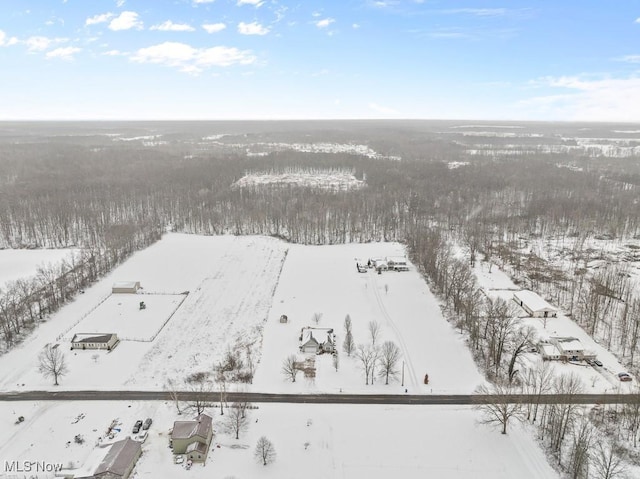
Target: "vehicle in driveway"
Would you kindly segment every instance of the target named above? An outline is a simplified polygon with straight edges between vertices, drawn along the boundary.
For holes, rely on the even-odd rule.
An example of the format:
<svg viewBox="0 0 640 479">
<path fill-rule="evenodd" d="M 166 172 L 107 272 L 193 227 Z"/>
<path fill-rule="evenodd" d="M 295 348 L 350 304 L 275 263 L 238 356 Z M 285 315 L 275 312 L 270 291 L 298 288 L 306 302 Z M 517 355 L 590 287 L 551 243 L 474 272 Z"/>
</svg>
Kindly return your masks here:
<svg viewBox="0 0 640 479">
<path fill-rule="evenodd" d="M 151 418 L 147 418 L 144 422 L 142 426 L 143 431 L 144 430 L 148 430 L 150 427 L 152 423 L 152 419 Z"/>
<path fill-rule="evenodd" d="M 143 424 L 142 420 L 137 420 L 135 424 L 134 425 L 132 432 L 136 434 L 139 432 Z"/>
<path fill-rule="evenodd" d="M 632 381 L 632 379 L 630 375 L 628 373 L 624 372 L 619 372 L 621 373 L 618 373 L 619 380 L 625 382 Z"/>
<path fill-rule="evenodd" d="M 148 436 L 148 432 L 146 431 L 142 431 L 136 438 L 137 441 L 143 443 L 145 442 Z"/>
<path fill-rule="evenodd" d="M 596 359 L 592 361 L 594 362 L 593 363 L 597 366 L 602 367 L 603 365 L 604 364 L 600 361 Z"/>
</svg>

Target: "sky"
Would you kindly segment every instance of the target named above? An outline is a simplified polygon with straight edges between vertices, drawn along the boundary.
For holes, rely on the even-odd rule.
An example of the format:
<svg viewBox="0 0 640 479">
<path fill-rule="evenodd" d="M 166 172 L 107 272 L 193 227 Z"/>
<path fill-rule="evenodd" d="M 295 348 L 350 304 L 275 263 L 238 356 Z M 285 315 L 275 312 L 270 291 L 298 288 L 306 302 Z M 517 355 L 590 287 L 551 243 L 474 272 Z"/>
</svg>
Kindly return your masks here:
<svg viewBox="0 0 640 479">
<path fill-rule="evenodd" d="M 476 119 L 640 122 L 640 0 L 611 1 L 505 0 L 497 1 L 387 0 L 1 0 L 0 5 L 0 120 L 339 119 Z"/>
</svg>

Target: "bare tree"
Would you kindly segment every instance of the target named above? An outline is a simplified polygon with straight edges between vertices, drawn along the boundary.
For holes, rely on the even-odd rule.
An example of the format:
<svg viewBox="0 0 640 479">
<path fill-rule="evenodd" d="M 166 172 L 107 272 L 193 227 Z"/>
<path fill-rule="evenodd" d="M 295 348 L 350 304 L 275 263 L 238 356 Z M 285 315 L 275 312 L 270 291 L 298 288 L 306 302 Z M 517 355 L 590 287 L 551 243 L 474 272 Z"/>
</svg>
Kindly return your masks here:
<svg viewBox="0 0 640 479">
<path fill-rule="evenodd" d="M 385 378 L 385 384 L 389 385 L 389 378 L 395 378 L 398 374 L 397 366 L 401 356 L 401 352 L 398 346 L 393 341 L 385 341 L 380 348 L 379 364 L 381 369 L 378 375 L 382 378 Z"/>
<path fill-rule="evenodd" d="M 239 403 L 233 403 L 227 411 L 227 414 L 224 420 L 224 425 L 227 430 L 235 434 L 235 438 L 239 440 L 239 434 L 247 429 L 248 425 L 248 417 L 245 412 L 245 408 L 243 404 Z"/>
<path fill-rule="evenodd" d="M 274 462 L 276 456 L 276 452 L 273 443 L 263 435 L 258 439 L 254 453 L 255 458 L 265 466 L 270 463 Z"/>
<path fill-rule="evenodd" d="M 343 349 L 347 354 L 350 357 L 355 348 L 355 344 L 352 333 L 350 330 L 346 332 L 344 341 L 343 342 Z"/>
<path fill-rule="evenodd" d="M 370 345 L 359 345 L 355 353 L 356 358 L 360 361 L 362 369 L 365 374 L 365 384 L 368 385 L 370 376 L 372 375 L 375 363 L 377 357 L 377 353 L 375 349 Z"/>
<path fill-rule="evenodd" d="M 167 379 L 167 383 L 166 383 L 165 387 L 169 392 L 171 398 L 174 402 L 178 415 L 182 414 L 179 397 L 177 390 L 177 386 L 172 379 Z"/>
<path fill-rule="evenodd" d="M 317 325 L 318 325 L 323 315 L 323 313 L 322 313 L 317 312 L 312 315 L 312 321 Z"/>
<path fill-rule="evenodd" d="M 377 347 L 376 346 L 376 342 L 378 338 L 380 331 L 380 326 L 378 322 L 376 321 L 371 321 L 368 323 L 368 327 L 371 338 L 373 348 Z"/>
<path fill-rule="evenodd" d="M 339 368 L 339 357 L 337 353 L 338 352 L 335 352 L 332 357 L 332 363 L 335 370 L 337 372 Z"/>
<path fill-rule="evenodd" d="M 596 477 L 599 479 L 614 479 L 623 476 L 626 472 L 626 467 L 624 462 L 621 448 L 611 443 L 609 439 L 602 438 L 598 441 L 596 441 L 595 450 L 590 453 L 591 464 Z"/>
<path fill-rule="evenodd" d="M 213 383 L 210 379 L 210 374 L 207 372 L 196 372 L 188 376 L 185 380 L 190 393 L 189 396 L 190 398 L 187 404 L 189 409 L 192 410 L 195 415 L 200 415 L 206 408 L 211 407 L 211 400 L 210 398 L 213 392 Z"/>
<path fill-rule="evenodd" d="M 68 373 L 68 368 L 65 356 L 59 348 L 55 346 L 47 345 L 39 355 L 39 371 L 46 377 L 54 377 L 54 385 L 59 386 L 58 379 Z"/>
<path fill-rule="evenodd" d="M 484 424 L 499 424 L 502 428 L 501 433 L 506 435 L 508 423 L 510 419 L 523 420 L 523 408 L 522 404 L 511 400 L 509 396 L 513 392 L 509 388 L 499 384 L 495 384 L 489 388 L 486 386 L 480 386 L 476 391 L 479 403 L 475 408 L 479 410 L 483 413 L 484 417 L 480 422 Z"/>
<path fill-rule="evenodd" d="M 297 366 L 297 359 L 295 355 L 288 355 L 283 361 L 281 370 L 287 379 L 291 379 L 292 383 L 296 381 L 296 377 L 299 370 Z"/>
<path fill-rule="evenodd" d="M 511 385 L 517 372 L 515 368 L 518 358 L 530 348 L 533 346 L 536 335 L 535 329 L 531 326 L 525 326 L 516 331 L 511 339 L 512 345 L 512 353 L 508 368 L 508 380 Z"/>
</svg>

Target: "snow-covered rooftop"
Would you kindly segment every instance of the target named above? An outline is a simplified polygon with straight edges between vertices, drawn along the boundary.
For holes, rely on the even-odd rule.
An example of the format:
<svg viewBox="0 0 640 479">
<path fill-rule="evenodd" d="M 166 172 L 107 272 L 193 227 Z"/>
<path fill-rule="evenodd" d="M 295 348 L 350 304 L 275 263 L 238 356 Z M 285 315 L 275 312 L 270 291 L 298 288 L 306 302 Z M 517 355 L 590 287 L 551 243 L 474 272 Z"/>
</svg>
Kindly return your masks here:
<svg viewBox="0 0 640 479">
<path fill-rule="evenodd" d="M 527 290 L 523 290 L 514 293 L 514 296 L 517 302 L 522 302 L 533 311 L 556 311 L 556 308 L 551 305 L 536 293 L 532 291 Z"/>
</svg>

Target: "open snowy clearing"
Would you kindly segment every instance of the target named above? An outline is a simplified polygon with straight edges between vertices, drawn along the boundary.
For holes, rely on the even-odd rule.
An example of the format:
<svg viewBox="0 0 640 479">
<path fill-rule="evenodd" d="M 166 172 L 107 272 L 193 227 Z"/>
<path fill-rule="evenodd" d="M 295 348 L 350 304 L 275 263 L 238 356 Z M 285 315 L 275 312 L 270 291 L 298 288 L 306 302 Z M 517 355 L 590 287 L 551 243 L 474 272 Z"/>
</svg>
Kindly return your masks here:
<svg viewBox="0 0 640 479">
<path fill-rule="evenodd" d="M 0 288 L 3 288 L 7 282 L 32 277 L 37 274 L 38 267 L 61 263 L 62 260 L 70 258 L 74 250 L 70 249 L 5 249 L 0 251 Z"/>
<path fill-rule="evenodd" d="M 102 438 L 102 445 L 129 436 L 135 420 L 151 417 L 153 421 L 147 440 L 142 444 L 143 453 L 134 470 L 137 477 L 208 478 L 213 476 L 246 479 L 257 477 L 284 479 L 301 477 L 301 470 L 309 479 L 366 477 L 370 479 L 385 479 L 397 474 L 404 479 L 431 477 L 446 478 L 508 479 L 518 477 L 537 479 L 558 478 L 528 431 L 514 424 L 506 437 L 490 427 L 478 424 L 479 413 L 468 407 L 305 405 L 260 404 L 258 408 L 249 411 L 248 429 L 236 440 L 234 435 L 226 432 L 218 409 L 206 410 L 213 418 L 214 435 L 206 465 L 196 464 L 188 471 L 181 465 L 174 464 L 168 438 L 174 421 L 189 419 L 188 413 L 178 416 L 172 403 L 154 402 L 117 402 L 31 403 L 0 403 L 0 456 L 6 461 L 42 461 L 76 469 L 89 467 L 109 449 L 95 448 L 114 418 L 119 422 L 114 440 Z M 274 463 L 263 467 L 252 456 L 259 436 L 266 436 L 274 445 L 277 455 Z M 77 444 L 73 438 L 80 434 L 85 443 Z M 23 423 L 15 424 L 18 415 L 26 417 Z M 10 474 L 0 475 L 4 479 L 12 478 Z M 52 477 L 40 474 L 39 479 Z"/>
</svg>

